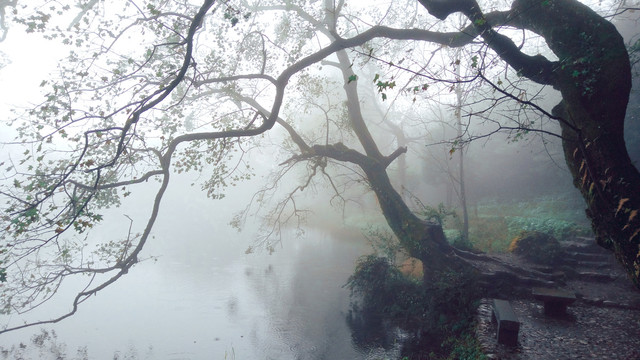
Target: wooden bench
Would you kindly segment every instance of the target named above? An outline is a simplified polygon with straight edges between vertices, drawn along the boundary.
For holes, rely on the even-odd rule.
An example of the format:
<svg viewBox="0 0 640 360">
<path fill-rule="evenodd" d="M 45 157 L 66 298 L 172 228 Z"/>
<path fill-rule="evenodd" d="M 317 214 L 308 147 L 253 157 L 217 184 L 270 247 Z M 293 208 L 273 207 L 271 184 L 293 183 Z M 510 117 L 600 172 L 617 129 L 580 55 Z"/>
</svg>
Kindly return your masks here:
<svg viewBox="0 0 640 360">
<path fill-rule="evenodd" d="M 532 293 L 533 297 L 538 300 L 543 301 L 544 305 L 544 311 L 545 315 L 554 316 L 560 316 L 565 315 L 567 306 L 576 301 L 575 293 L 560 289 L 542 288 L 533 288 Z"/>
<path fill-rule="evenodd" d="M 519 328 L 520 324 L 516 315 L 509 301 L 497 299 L 493 299 L 493 314 L 492 319 L 496 321 L 497 325 L 497 339 L 498 343 L 513 346 L 517 346 Z"/>
</svg>

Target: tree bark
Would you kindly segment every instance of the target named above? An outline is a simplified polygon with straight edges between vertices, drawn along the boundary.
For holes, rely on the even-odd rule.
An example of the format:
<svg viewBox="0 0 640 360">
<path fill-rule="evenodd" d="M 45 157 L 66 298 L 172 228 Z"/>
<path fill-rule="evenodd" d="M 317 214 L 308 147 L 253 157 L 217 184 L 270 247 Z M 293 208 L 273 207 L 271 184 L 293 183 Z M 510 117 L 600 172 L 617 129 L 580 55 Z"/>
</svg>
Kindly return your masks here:
<svg viewBox="0 0 640 360">
<path fill-rule="evenodd" d="M 352 128 L 364 150 L 364 155 L 341 144 L 325 147 L 314 146 L 313 148 L 317 153 L 323 150 L 331 150 L 331 154 L 326 156 L 336 159 L 349 153 L 349 161 L 358 165 L 364 172 L 371 188 L 375 193 L 384 216 L 388 224 L 399 240 L 404 249 L 413 257 L 420 259 L 423 263 L 423 279 L 425 285 L 433 282 L 439 272 L 456 271 L 472 267 L 455 256 L 453 247 L 447 242 L 441 225 L 422 220 L 411 211 L 402 198 L 401 194 L 393 187 L 387 173 L 387 168 L 390 163 L 406 151 L 406 147 L 401 147 L 388 157 L 382 155 L 369 131 L 362 114 L 357 88 L 357 83 L 349 79 L 355 77 L 346 51 L 342 50 L 336 53 L 339 61 L 339 67 L 342 72 L 350 122 Z M 339 156 L 338 152 L 344 153 Z"/>
<path fill-rule="evenodd" d="M 457 0 L 449 8 L 444 1 L 419 0 L 436 17 L 442 18 L 460 10 L 470 19 L 487 44 L 491 48 L 517 71 L 538 83 L 552 85 L 562 93 L 562 101 L 552 112 L 561 125 L 565 158 L 574 180 L 574 184 L 581 192 L 587 204 L 587 214 L 591 220 L 598 244 L 613 251 L 626 270 L 633 283 L 640 288 L 640 217 L 638 213 L 640 206 L 640 174 L 629 158 L 623 139 L 623 126 L 631 85 L 631 72 L 628 54 L 622 38 L 613 25 L 586 6 L 575 0 L 515 0 L 507 17 L 509 25 L 530 30 L 542 36 L 559 60 L 550 61 L 539 55 L 531 56 L 523 54 L 511 40 L 493 30 L 492 25 L 481 12 L 475 0 Z"/>
<path fill-rule="evenodd" d="M 558 79 L 554 85 L 562 94 L 563 100 L 554 110 L 554 114 L 562 118 L 561 125 L 565 158 L 574 179 L 574 184 L 581 192 L 587 204 L 587 214 L 590 218 L 598 243 L 602 246 L 613 251 L 624 266 L 635 285 L 640 288 L 640 218 L 637 213 L 640 206 L 640 175 L 628 156 L 623 137 L 624 122 L 631 86 L 631 72 L 628 54 L 623 39 L 614 26 L 587 7 L 575 1 L 553 1 L 549 7 L 531 0 L 521 0 L 513 7 L 521 10 L 536 7 L 522 20 L 523 26 L 541 34 L 559 59 L 555 71 Z"/>
<path fill-rule="evenodd" d="M 339 143 L 332 145 L 316 145 L 312 147 L 312 156 L 325 156 L 340 161 L 350 162 L 359 166 L 364 172 L 371 188 L 377 197 L 379 205 L 388 224 L 399 240 L 403 248 L 413 257 L 420 259 L 423 263 L 424 275 L 423 279 L 425 285 L 430 284 L 437 278 L 438 273 L 449 271 L 461 271 L 473 267 L 455 255 L 454 249 L 447 241 L 441 225 L 423 220 L 416 216 L 405 203 L 400 195 L 393 187 L 386 171 L 387 161 L 381 162 Z"/>
<path fill-rule="evenodd" d="M 462 237 L 465 242 L 469 241 L 469 222 L 465 182 L 464 165 L 464 146 L 461 146 L 458 152 L 459 162 L 458 170 L 459 199 L 462 212 Z M 462 123 L 462 118 L 463 92 L 462 85 L 459 81 L 455 87 L 456 99 L 455 112 L 457 136 L 460 140 L 463 134 Z M 460 65 L 458 64 L 455 69 L 456 78 L 461 79 Z"/>
</svg>

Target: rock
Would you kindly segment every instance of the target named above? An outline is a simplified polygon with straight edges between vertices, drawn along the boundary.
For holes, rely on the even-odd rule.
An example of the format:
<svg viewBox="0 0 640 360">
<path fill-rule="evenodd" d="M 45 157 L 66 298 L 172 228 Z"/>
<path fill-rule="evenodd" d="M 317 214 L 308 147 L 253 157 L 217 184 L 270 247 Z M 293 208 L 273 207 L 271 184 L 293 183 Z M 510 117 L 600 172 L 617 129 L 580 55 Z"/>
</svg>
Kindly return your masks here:
<svg viewBox="0 0 640 360">
<path fill-rule="evenodd" d="M 538 231 L 523 231 L 516 237 L 512 241 L 509 247 L 509 251 L 526 259 L 535 263 L 549 265 L 557 263 L 563 253 L 563 250 L 559 242 L 554 237 Z"/>
</svg>

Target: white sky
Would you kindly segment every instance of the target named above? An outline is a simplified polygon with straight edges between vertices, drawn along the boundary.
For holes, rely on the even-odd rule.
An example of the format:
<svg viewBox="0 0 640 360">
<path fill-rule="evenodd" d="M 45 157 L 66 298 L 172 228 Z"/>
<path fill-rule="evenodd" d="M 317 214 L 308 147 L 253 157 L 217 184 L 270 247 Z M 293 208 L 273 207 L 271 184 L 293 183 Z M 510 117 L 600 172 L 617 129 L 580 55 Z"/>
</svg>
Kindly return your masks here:
<svg viewBox="0 0 640 360">
<path fill-rule="evenodd" d="M 12 62 L 0 70 L 0 96 L 3 105 L 8 103 L 16 105 L 23 104 L 28 100 L 35 101 L 40 97 L 34 92 L 34 88 L 38 88 L 40 81 L 46 78 L 49 72 L 55 71 L 57 60 L 66 55 L 66 49 L 58 45 L 57 42 L 45 40 L 35 34 L 26 34 L 16 29 L 11 29 L 7 39 L 0 43 L 0 49 Z"/>
<path fill-rule="evenodd" d="M 47 78 L 49 74 L 55 72 L 57 61 L 67 55 L 68 48 L 60 45 L 58 41 L 43 40 L 39 34 L 26 34 L 23 27 L 15 25 L 10 29 L 6 40 L 0 43 L 0 50 L 11 62 L 4 67 L 0 69 L 0 141 L 7 141 L 13 137 L 9 134 L 13 131 L 4 125 L 11 116 L 10 109 L 15 108 L 31 108 L 29 105 L 41 102 L 43 98 L 39 85 L 41 81 Z M 351 6 L 356 6 L 359 2 L 348 1 Z M 637 3 L 637 0 L 633 0 L 632 3 Z"/>
<path fill-rule="evenodd" d="M 0 142 L 13 140 L 13 130 L 6 126 L 7 121 L 13 117 L 10 110 L 16 108 L 29 108 L 31 104 L 37 103 L 43 100 L 39 85 L 41 81 L 47 78 L 49 74 L 55 71 L 58 60 L 65 56 L 68 50 L 54 42 L 45 40 L 36 34 L 25 34 L 20 28 L 10 29 L 6 40 L 0 43 L 0 50 L 11 62 L 0 70 Z"/>
</svg>

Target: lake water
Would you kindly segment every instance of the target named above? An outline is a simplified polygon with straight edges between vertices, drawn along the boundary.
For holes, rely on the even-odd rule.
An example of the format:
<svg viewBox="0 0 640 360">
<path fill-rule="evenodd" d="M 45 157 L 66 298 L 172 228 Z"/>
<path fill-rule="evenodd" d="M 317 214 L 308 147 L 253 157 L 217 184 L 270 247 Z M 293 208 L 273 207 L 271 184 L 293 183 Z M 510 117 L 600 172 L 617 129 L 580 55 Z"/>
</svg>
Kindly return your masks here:
<svg viewBox="0 0 640 360">
<path fill-rule="evenodd" d="M 69 360 L 79 356 L 76 350 L 83 348 L 90 359 L 291 359 L 299 360 L 346 359 L 392 359 L 398 354 L 377 349 L 358 349 L 353 345 L 351 332 L 345 320 L 349 307 L 349 291 L 343 287 L 354 268 L 356 259 L 372 250 L 360 234 L 332 235 L 320 230 L 308 230 L 304 237 L 298 237 L 293 229 L 273 255 L 262 252 L 245 255 L 245 250 L 253 242 L 222 223 L 222 214 L 207 206 L 174 194 L 170 208 L 164 211 L 155 229 L 156 236 L 145 250 L 145 255 L 159 255 L 158 259 L 141 262 L 115 284 L 84 303 L 73 317 L 42 329 L 55 330 L 57 347 Z M 6 356 L 14 359 L 16 353 L 22 351 L 27 359 L 54 358 L 55 351 L 36 349 L 30 339 L 42 331 L 37 327 L 0 335 L 0 344 L 4 349 L 17 348 Z M 67 309 L 67 302 L 55 304 L 36 313 L 36 317 Z M 17 316 L 0 318 L 3 323 L 20 321 Z M 126 232 L 127 220 L 118 228 Z M 180 209 L 180 218 L 170 209 Z M 20 350 L 19 343 L 28 345 Z"/>
</svg>

